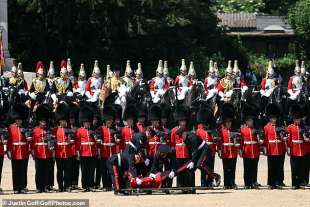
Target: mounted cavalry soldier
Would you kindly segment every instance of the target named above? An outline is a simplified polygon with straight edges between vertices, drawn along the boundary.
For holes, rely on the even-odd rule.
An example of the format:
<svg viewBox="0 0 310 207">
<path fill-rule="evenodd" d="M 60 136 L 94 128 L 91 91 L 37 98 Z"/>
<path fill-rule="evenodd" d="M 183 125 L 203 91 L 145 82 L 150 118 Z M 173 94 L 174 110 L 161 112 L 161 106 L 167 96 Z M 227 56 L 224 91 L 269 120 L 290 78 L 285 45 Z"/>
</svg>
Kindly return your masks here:
<svg viewBox="0 0 310 207">
<path fill-rule="evenodd" d="M 301 68 L 299 66 L 299 62 L 300 61 L 296 60 L 296 65 L 294 71 L 294 75 L 290 77 L 288 84 L 288 91 L 287 91 L 290 96 L 289 97 L 290 100 L 294 101 L 298 99 L 298 97 L 300 97 L 302 90 L 303 84 L 303 80 L 301 74 Z"/>
<path fill-rule="evenodd" d="M 169 76 L 169 72 L 168 63 L 167 61 L 164 61 L 163 73 L 163 77 L 168 81 L 169 86 L 171 86 L 173 83 L 173 79 Z"/>
<path fill-rule="evenodd" d="M 268 67 L 267 70 L 266 76 L 261 82 L 261 88 L 260 92 L 262 97 L 269 98 L 271 94 L 272 94 L 274 90 L 280 82 L 278 78 L 277 78 L 274 70 L 272 66 L 272 61 L 269 61 Z"/>
<path fill-rule="evenodd" d="M 221 101 L 228 101 L 230 100 L 233 93 L 234 84 L 233 71 L 231 65 L 231 61 L 228 62 L 228 66 L 226 69 L 226 76 L 220 80 L 217 86 L 219 93 L 218 93 L 221 98 Z"/>
<path fill-rule="evenodd" d="M 135 78 L 134 85 L 138 85 L 145 84 L 145 82 L 143 78 L 143 73 L 141 65 L 141 63 L 138 63 L 138 67 L 136 71 L 135 72 Z"/>
<path fill-rule="evenodd" d="M 52 88 L 52 93 L 51 97 L 53 101 L 54 106 L 55 105 L 60 101 L 66 101 L 67 97 L 72 97 L 73 95 L 72 88 L 72 84 L 69 78 L 68 77 L 68 73 L 66 67 L 66 63 L 63 59 L 61 62 L 60 68 L 61 66 L 60 73 L 60 77 L 55 78 Z"/>
<path fill-rule="evenodd" d="M 134 85 L 134 79 L 132 78 L 133 74 L 133 72 L 131 68 L 130 62 L 131 61 L 127 60 L 125 72 L 123 77 L 122 78 L 122 83 L 125 87 L 126 89 L 126 93 L 129 92 L 130 92 Z"/>
<path fill-rule="evenodd" d="M 48 70 L 47 74 L 47 78 L 50 88 L 52 88 L 55 77 L 55 72 L 54 65 L 53 61 L 50 61 L 49 69 Z"/>
<path fill-rule="evenodd" d="M 159 60 L 158 66 L 156 70 L 156 77 L 153 78 L 150 82 L 150 91 L 152 98 L 153 103 L 159 103 L 161 99 L 161 97 L 165 94 L 169 87 L 169 84 L 167 80 L 163 76 L 163 69 L 162 60 Z"/>
<path fill-rule="evenodd" d="M 29 92 L 29 96 L 32 102 L 36 105 L 43 103 L 43 102 L 48 98 L 46 97 L 51 95 L 50 86 L 47 79 L 45 77 L 45 70 L 42 61 L 38 61 L 37 63 L 36 70 L 36 78 L 33 79 L 32 82 Z"/>
<path fill-rule="evenodd" d="M 98 61 L 96 60 L 94 64 L 92 75 L 93 76 L 89 78 L 86 84 L 85 90 L 86 90 L 85 94 L 88 99 L 89 102 L 97 102 L 99 97 L 102 80 L 100 76 L 101 76 L 100 68 L 99 67 Z"/>
<path fill-rule="evenodd" d="M 7 86 L 10 90 L 11 95 L 14 96 L 11 98 L 15 98 L 17 99 L 14 101 L 20 102 L 24 102 L 27 100 L 28 88 L 26 81 L 24 79 L 22 67 L 22 63 L 18 63 L 17 69 L 14 65 L 11 70 L 11 75 L 8 79 L 7 82 Z M 10 100 L 13 101 L 15 100 Z"/>
<path fill-rule="evenodd" d="M 243 95 L 248 89 L 248 88 L 245 82 L 241 77 L 241 72 L 238 66 L 238 62 L 236 59 L 234 62 L 233 75 L 235 79 L 235 88 L 240 88 L 241 90 L 241 91 L 242 97 Z"/>
<path fill-rule="evenodd" d="M 73 93 L 76 95 L 83 97 L 85 94 L 87 80 L 86 82 L 86 74 L 84 66 L 84 64 L 81 64 L 80 67 L 79 75 L 78 76 L 78 80 L 74 83 L 73 88 Z"/>
<path fill-rule="evenodd" d="M 180 75 L 177 76 L 174 82 L 175 88 L 176 86 L 177 99 L 180 100 L 184 100 L 185 97 L 187 93 L 190 89 L 192 85 L 192 81 L 190 77 L 188 77 L 187 72 L 187 68 L 185 63 L 185 59 L 182 59 L 182 63 L 180 69 Z"/>
<path fill-rule="evenodd" d="M 113 70 L 113 73 L 111 78 L 106 81 L 108 82 L 107 85 L 109 89 L 110 89 L 112 93 L 117 92 L 118 87 L 120 86 L 122 81 L 121 80 L 120 74 L 121 68 L 117 65 L 115 66 L 114 66 L 112 70 Z"/>
<path fill-rule="evenodd" d="M 71 60 L 69 57 L 67 60 L 67 65 L 68 77 L 70 80 L 73 85 L 76 81 L 72 67 Z"/>
<path fill-rule="evenodd" d="M 204 83 L 206 94 L 207 95 L 206 100 L 208 100 L 213 97 L 217 95 L 218 93 L 217 84 L 218 86 L 218 78 L 217 63 L 214 63 L 214 65 L 212 60 L 210 60 L 209 65 L 208 76 L 205 78 Z"/>
<path fill-rule="evenodd" d="M 195 70 L 193 60 L 192 62 L 191 60 L 189 69 L 188 74 L 189 85 L 189 90 L 191 90 L 193 86 L 193 85 L 197 85 L 198 79 L 196 77 L 196 72 Z"/>
</svg>

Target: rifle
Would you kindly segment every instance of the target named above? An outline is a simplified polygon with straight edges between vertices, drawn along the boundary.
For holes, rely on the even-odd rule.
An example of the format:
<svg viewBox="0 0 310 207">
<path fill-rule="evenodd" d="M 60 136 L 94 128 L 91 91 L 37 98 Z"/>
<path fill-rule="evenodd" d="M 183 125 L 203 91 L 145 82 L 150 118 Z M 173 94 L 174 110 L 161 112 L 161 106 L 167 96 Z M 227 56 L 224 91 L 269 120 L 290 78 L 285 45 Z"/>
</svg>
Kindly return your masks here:
<svg viewBox="0 0 310 207">
<path fill-rule="evenodd" d="M 28 128 L 21 128 L 21 133 L 26 137 L 27 141 L 31 141 L 32 139 L 33 132 L 32 129 Z"/>
<path fill-rule="evenodd" d="M 46 137 L 44 138 L 44 142 L 48 144 L 48 148 L 51 150 L 54 150 L 55 148 L 56 142 L 55 137 L 50 133 L 52 132 L 48 130 L 46 133 Z"/>
<path fill-rule="evenodd" d="M 8 132 L 7 128 L 0 128 L 0 139 L 3 144 L 6 144 L 8 139 Z"/>
</svg>

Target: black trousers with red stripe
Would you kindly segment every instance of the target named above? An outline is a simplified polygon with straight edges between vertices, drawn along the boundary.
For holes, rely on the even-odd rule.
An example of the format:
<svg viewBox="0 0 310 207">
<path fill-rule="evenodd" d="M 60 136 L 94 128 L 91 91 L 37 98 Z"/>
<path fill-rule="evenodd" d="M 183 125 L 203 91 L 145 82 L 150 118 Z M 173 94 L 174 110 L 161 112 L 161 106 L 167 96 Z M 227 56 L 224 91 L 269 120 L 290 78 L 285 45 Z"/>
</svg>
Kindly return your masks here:
<svg viewBox="0 0 310 207">
<path fill-rule="evenodd" d="M 191 187 L 195 186 L 195 171 L 193 170 L 185 170 L 181 172 L 177 175 L 177 187 Z M 180 168 L 185 165 L 189 163 L 190 160 L 187 158 L 177 158 L 176 160 L 177 164 L 177 168 Z"/>
<path fill-rule="evenodd" d="M 114 189 L 115 192 L 119 192 L 120 189 L 125 189 L 129 188 L 129 181 L 127 177 L 124 177 L 124 173 L 121 168 L 115 165 L 111 165 L 111 163 L 107 162 L 107 166 L 109 173 Z"/>
<path fill-rule="evenodd" d="M 309 184 L 309 180 L 310 166 L 310 153 L 309 153 L 305 155 L 304 170 L 304 177 L 303 175 L 304 179 L 304 184 L 308 185 Z"/>
<path fill-rule="evenodd" d="M 4 157 L 0 157 L 0 187 L 1 185 L 2 172 L 3 166 L 3 161 Z"/>
<path fill-rule="evenodd" d="M 292 186 L 296 187 L 300 187 L 303 183 L 305 179 L 304 180 L 305 164 L 305 156 L 292 156 L 290 157 L 291 167 L 291 172 Z"/>
<path fill-rule="evenodd" d="M 207 174 L 205 170 L 201 170 L 201 186 L 204 187 L 212 187 L 213 180 L 214 179 L 210 176 L 207 177 Z M 216 156 L 210 156 L 210 157 L 207 163 L 206 164 L 207 167 L 212 171 L 214 171 L 215 157 Z"/>
<path fill-rule="evenodd" d="M 267 159 L 268 165 L 268 179 L 267 184 L 270 186 L 279 186 L 283 183 L 284 175 L 284 164 L 285 154 L 283 155 L 276 156 L 268 155 Z"/>
<path fill-rule="evenodd" d="M 81 156 L 80 159 L 82 174 L 82 188 L 87 189 L 94 187 L 94 180 L 96 163 L 96 159 L 93 155 L 93 157 L 87 157 Z"/>
<path fill-rule="evenodd" d="M 20 191 L 26 188 L 27 186 L 27 175 L 28 163 L 28 159 L 17 160 L 13 159 L 11 160 L 12 168 L 13 187 L 14 192 L 15 191 Z"/>
<path fill-rule="evenodd" d="M 235 158 L 227 158 L 229 159 L 223 158 L 222 160 L 223 164 L 224 178 L 224 186 L 227 187 L 234 187 L 235 183 L 235 177 L 236 165 L 237 159 Z"/>
<path fill-rule="evenodd" d="M 102 180 L 103 188 L 107 188 L 108 189 L 112 187 L 112 183 L 110 173 L 111 172 L 108 167 L 108 158 L 101 158 L 100 161 L 100 168 L 101 176 Z"/>
<path fill-rule="evenodd" d="M 69 158 L 56 158 L 57 172 L 57 180 L 60 192 L 72 186 L 72 163 L 74 158 L 72 157 Z"/>
<path fill-rule="evenodd" d="M 53 162 L 53 158 L 48 158 L 42 159 L 36 158 L 35 161 L 35 170 L 36 168 L 35 177 L 36 189 L 39 190 L 43 191 L 48 187 L 50 186 L 51 180 L 50 180 L 52 175 L 53 178 L 53 167 L 51 170 L 51 166 L 54 161 Z"/>
<path fill-rule="evenodd" d="M 77 159 L 77 156 L 73 156 L 75 157 L 72 160 L 72 186 L 78 186 L 79 175 L 80 169 L 80 160 Z"/>
<path fill-rule="evenodd" d="M 246 187 L 250 187 L 254 186 L 257 182 L 257 176 L 258 164 L 259 158 L 243 158 L 244 172 L 244 184 Z"/>
</svg>

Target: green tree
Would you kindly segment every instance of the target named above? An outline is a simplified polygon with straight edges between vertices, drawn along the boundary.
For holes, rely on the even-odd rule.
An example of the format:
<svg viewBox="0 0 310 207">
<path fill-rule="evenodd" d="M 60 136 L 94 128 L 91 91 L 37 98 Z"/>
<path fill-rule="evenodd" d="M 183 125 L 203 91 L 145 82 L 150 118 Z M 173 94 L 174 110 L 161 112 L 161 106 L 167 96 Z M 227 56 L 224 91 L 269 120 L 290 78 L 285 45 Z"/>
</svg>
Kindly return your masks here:
<svg viewBox="0 0 310 207">
<path fill-rule="evenodd" d="M 297 2 L 295 6 L 290 9 L 289 14 L 289 20 L 294 29 L 296 34 L 297 34 L 297 44 L 299 48 L 303 49 L 303 54 L 301 55 L 307 56 L 309 59 L 310 55 L 310 4 L 310 0 L 301 0 Z"/>
<path fill-rule="evenodd" d="M 293 6 L 296 2 L 296 0 L 264 0 L 265 6 L 261 11 L 268 14 L 279 15 L 284 15 L 284 16 L 288 15 L 288 12 L 291 6 Z"/>
<path fill-rule="evenodd" d="M 222 0 L 217 0 L 216 2 L 215 9 L 219 12 L 258 12 L 264 8 L 265 4 L 264 5 L 264 0 Z"/>
</svg>

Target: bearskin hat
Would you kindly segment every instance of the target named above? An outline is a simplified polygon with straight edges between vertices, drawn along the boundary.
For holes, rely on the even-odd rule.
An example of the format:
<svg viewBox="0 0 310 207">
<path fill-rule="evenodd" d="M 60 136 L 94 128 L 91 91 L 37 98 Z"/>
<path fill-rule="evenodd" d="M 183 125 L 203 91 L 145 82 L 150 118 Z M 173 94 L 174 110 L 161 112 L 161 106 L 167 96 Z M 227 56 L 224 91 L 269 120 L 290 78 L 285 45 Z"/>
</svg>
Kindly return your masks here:
<svg viewBox="0 0 310 207">
<path fill-rule="evenodd" d="M 123 118 L 123 120 L 131 119 L 136 120 L 137 118 L 137 114 L 138 112 L 136 107 L 134 106 L 136 105 L 130 105 L 126 107 L 124 111 Z"/>
<path fill-rule="evenodd" d="M 153 120 L 160 120 L 161 118 L 161 109 L 159 105 L 155 104 L 151 106 L 149 112 L 148 116 L 148 120 L 152 121 Z"/>
<path fill-rule="evenodd" d="M 233 105 L 229 103 L 225 103 L 224 105 L 223 103 L 222 110 L 221 116 L 223 121 L 228 120 L 228 119 L 233 120 L 235 117 L 235 110 Z"/>
<path fill-rule="evenodd" d="M 293 119 L 301 119 L 304 115 L 303 110 L 301 106 L 297 104 L 295 104 L 291 106 L 290 109 L 289 113 L 289 117 Z"/>
<path fill-rule="evenodd" d="M 279 117 L 281 112 L 280 113 L 280 108 L 278 107 L 279 106 L 273 103 L 271 103 L 267 105 L 266 110 L 266 115 L 268 118 L 273 117 Z"/>
<path fill-rule="evenodd" d="M 92 122 L 94 117 L 94 116 L 93 112 L 91 108 L 87 106 L 82 106 L 79 111 L 79 121 L 80 123 L 87 122 Z"/>
<path fill-rule="evenodd" d="M 39 106 L 38 107 L 36 111 L 36 119 L 37 123 L 39 121 L 46 121 L 46 122 L 50 119 L 51 119 L 52 114 L 52 110 L 50 106 L 47 104 L 43 104 Z"/>
<path fill-rule="evenodd" d="M 69 118 L 72 119 L 78 120 L 79 116 L 79 107 L 75 104 L 70 104 L 69 107 Z"/>
<path fill-rule="evenodd" d="M 138 111 L 137 117 L 139 118 L 140 117 L 145 117 L 146 119 L 147 115 L 147 108 L 144 104 L 140 103 L 135 105 L 137 106 L 136 107 Z"/>
<path fill-rule="evenodd" d="M 13 120 L 21 119 L 22 120 L 26 120 L 28 116 L 29 109 L 28 108 L 25 104 L 15 104 L 11 110 L 10 113 L 10 119 Z"/>
<path fill-rule="evenodd" d="M 206 108 L 200 108 L 198 112 L 197 111 L 196 120 L 198 124 L 213 125 L 214 119 L 212 111 Z"/>
<path fill-rule="evenodd" d="M 160 105 L 161 109 L 161 118 L 163 118 L 170 119 L 171 117 L 171 107 L 167 104 L 164 103 Z"/>
<path fill-rule="evenodd" d="M 185 106 L 181 105 L 180 105 L 176 107 L 174 113 L 174 119 L 177 121 L 188 120 L 190 115 L 189 110 L 189 108 Z"/>
<path fill-rule="evenodd" d="M 242 109 L 242 121 L 244 122 L 250 119 L 255 119 L 256 117 L 255 107 L 252 106 L 248 104 L 245 104 Z"/>
<path fill-rule="evenodd" d="M 110 106 L 105 106 L 102 111 L 102 118 L 103 120 L 114 119 L 116 118 L 116 112 L 114 107 Z"/>
<path fill-rule="evenodd" d="M 68 120 L 69 118 L 69 112 L 70 114 L 69 106 L 65 103 L 60 103 L 57 107 L 55 113 L 55 117 L 56 121 L 64 120 Z"/>
<path fill-rule="evenodd" d="M 123 112 L 122 106 L 118 104 L 114 104 L 110 106 L 113 108 L 115 114 L 114 117 L 120 120 L 122 120 Z"/>
</svg>

